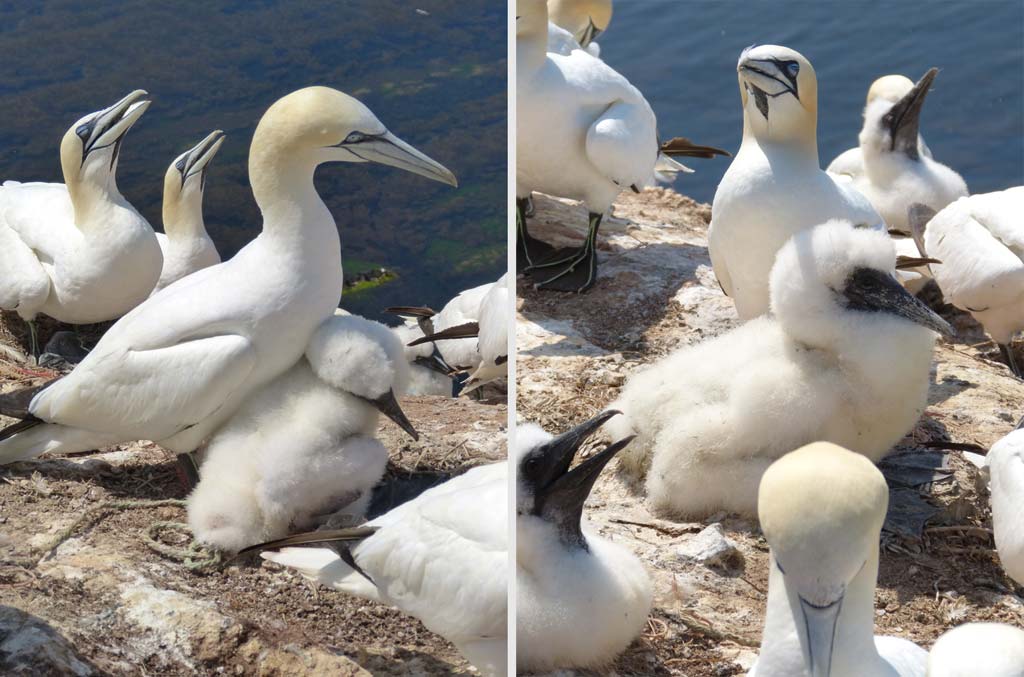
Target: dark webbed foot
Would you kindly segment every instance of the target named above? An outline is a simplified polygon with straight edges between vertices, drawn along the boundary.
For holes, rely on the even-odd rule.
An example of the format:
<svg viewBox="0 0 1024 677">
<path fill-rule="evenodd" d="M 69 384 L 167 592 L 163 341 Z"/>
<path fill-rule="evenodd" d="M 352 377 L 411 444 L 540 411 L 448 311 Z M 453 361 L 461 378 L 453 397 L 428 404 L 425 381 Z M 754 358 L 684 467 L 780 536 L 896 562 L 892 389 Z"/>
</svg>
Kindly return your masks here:
<svg viewBox="0 0 1024 677">
<path fill-rule="evenodd" d="M 540 263 L 532 266 L 527 270 L 537 289 L 582 293 L 592 287 L 596 279 L 597 271 L 597 262 L 596 251 L 597 235 L 602 215 L 591 213 L 588 233 L 583 245 L 579 249 L 565 248 L 558 249 Z"/>
<path fill-rule="evenodd" d="M 523 272 L 526 268 L 551 256 L 554 251 L 552 246 L 531 236 L 526 225 L 527 213 L 532 214 L 532 200 L 529 198 L 517 199 L 517 272 Z"/>
</svg>

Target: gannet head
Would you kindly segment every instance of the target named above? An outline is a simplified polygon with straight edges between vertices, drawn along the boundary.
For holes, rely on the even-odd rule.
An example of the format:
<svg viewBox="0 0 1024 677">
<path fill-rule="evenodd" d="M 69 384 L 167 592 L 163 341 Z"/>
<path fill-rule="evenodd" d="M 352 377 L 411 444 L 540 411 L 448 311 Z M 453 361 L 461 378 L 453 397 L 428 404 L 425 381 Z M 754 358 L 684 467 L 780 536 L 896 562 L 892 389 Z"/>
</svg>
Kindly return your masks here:
<svg viewBox="0 0 1024 677">
<path fill-rule="evenodd" d="M 417 441 L 419 435 L 400 407 L 396 395 L 404 394 L 408 379 L 408 365 L 404 357 L 403 346 L 395 334 L 385 325 L 354 315 L 334 315 L 323 322 L 314 333 L 306 349 L 306 357 L 318 378 L 331 386 L 366 401 L 388 417 Z"/>
<path fill-rule="evenodd" d="M 116 191 L 115 175 L 120 146 L 126 133 L 143 114 L 151 103 L 145 90 L 135 90 L 110 107 L 84 116 L 72 125 L 62 139 L 60 148 L 62 169 L 65 181 L 74 198 L 79 189 L 85 186 L 93 186 L 107 190 Z"/>
<path fill-rule="evenodd" d="M 758 512 L 762 530 L 770 547 L 772 564 L 782 574 L 792 608 L 801 610 L 794 623 L 798 629 L 806 667 L 811 677 L 828 677 L 830 669 L 835 632 L 847 587 L 876 554 L 888 503 L 888 488 L 880 471 L 865 457 L 830 443 L 818 442 L 803 447 L 784 456 L 770 466 L 762 477 L 758 498 Z"/>
<path fill-rule="evenodd" d="M 937 68 L 930 68 L 915 85 L 902 76 L 887 76 L 876 81 L 869 92 L 867 104 L 864 111 L 864 125 L 859 137 L 861 148 L 868 152 L 881 153 L 899 152 L 914 160 L 919 160 L 919 124 L 921 111 L 931 84 L 938 72 Z"/>
<path fill-rule="evenodd" d="M 793 139 L 815 138 L 816 133 L 817 109 L 817 84 L 815 71 L 808 60 L 801 54 L 784 46 L 761 45 L 745 48 L 739 57 L 737 68 L 745 120 L 759 139 L 782 141 Z"/>
<path fill-rule="evenodd" d="M 180 230 L 192 227 L 203 228 L 202 207 L 202 200 L 207 170 L 210 162 L 219 150 L 225 137 L 223 131 L 217 130 L 211 133 L 191 149 L 180 155 L 171 163 L 165 174 L 163 201 L 163 223 L 165 231 L 169 235 Z"/>
<path fill-rule="evenodd" d="M 602 33 L 608 28 L 612 15 L 612 0 L 548 0 L 547 5 L 550 21 L 570 32 L 574 37 L 581 47 L 585 48 Z"/>
<path fill-rule="evenodd" d="M 250 160 L 250 174 L 254 174 L 254 163 L 263 163 L 269 153 L 276 163 L 288 158 L 311 158 L 315 164 L 330 162 L 374 162 L 399 168 L 456 187 L 457 180 L 451 171 L 392 134 L 365 105 L 353 97 L 328 87 L 313 86 L 290 93 L 273 104 L 260 120 L 254 135 Z"/>
<path fill-rule="evenodd" d="M 954 335 L 953 329 L 926 305 L 904 289 L 895 278 L 895 249 L 885 230 L 855 225 L 847 221 L 837 219 L 797 233 L 778 252 L 770 277 L 770 295 L 772 311 L 788 334 L 809 345 L 820 346 L 830 345 L 842 337 L 855 336 L 866 327 L 884 331 L 881 324 L 913 323 L 948 336 Z"/>
<path fill-rule="evenodd" d="M 546 0 L 516 0 L 516 33 L 517 39 L 532 38 L 543 38 L 546 44 L 547 37 L 548 9 Z"/>
<path fill-rule="evenodd" d="M 621 412 L 609 410 L 557 436 L 553 436 L 534 425 L 520 426 L 516 440 L 517 488 L 517 519 L 521 522 L 525 520 L 539 520 L 556 529 L 558 539 L 566 548 L 587 550 L 588 546 L 581 527 L 583 505 L 600 473 L 615 454 L 630 443 L 632 436 L 612 444 L 570 470 L 577 451 L 589 437 L 609 419 Z"/>
</svg>

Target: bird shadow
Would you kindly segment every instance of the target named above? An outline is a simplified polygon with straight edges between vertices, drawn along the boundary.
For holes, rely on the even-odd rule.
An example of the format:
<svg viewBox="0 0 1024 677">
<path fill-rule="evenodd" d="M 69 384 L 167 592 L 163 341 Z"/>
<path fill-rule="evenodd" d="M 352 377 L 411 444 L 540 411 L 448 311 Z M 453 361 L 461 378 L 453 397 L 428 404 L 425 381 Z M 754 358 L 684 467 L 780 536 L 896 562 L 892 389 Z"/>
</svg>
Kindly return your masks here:
<svg viewBox="0 0 1024 677">
<path fill-rule="evenodd" d="M 3 605 L 0 609 L 0 635 L 6 638 L 0 649 L 0 674 L 26 674 L 47 675 L 80 674 L 103 675 L 110 674 L 76 651 L 71 641 L 45 620 L 15 607 Z"/>
</svg>

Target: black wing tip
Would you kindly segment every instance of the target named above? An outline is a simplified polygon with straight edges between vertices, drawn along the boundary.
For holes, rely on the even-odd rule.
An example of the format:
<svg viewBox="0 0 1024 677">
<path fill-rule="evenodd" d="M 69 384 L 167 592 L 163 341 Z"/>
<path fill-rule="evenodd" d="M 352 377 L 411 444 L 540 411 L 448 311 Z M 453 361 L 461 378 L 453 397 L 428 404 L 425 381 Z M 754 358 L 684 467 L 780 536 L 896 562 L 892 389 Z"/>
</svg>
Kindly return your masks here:
<svg viewBox="0 0 1024 677">
<path fill-rule="evenodd" d="M 363 526 L 343 529 L 308 532 L 293 535 L 249 546 L 238 551 L 235 557 L 237 557 L 254 552 L 282 548 L 282 547 L 362 540 L 374 534 L 379 529 L 376 527 Z"/>
<path fill-rule="evenodd" d="M 661 144 L 660 151 L 666 155 L 671 156 L 683 156 L 707 159 L 711 159 L 718 155 L 728 157 L 732 157 L 731 153 L 723 149 L 711 146 L 695 144 L 685 137 L 675 137 Z"/>
<path fill-rule="evenodd" d="M 475 338 L 479 335 L 479 324 L 476 322 L 470 322 L 464 324 L 448 328 L 438 332 L 421 337 L 407 344 L 408 347 L 413 347 L 425 343 L 440 340 Z"/>
<path fill-rule="evenodd" d="M 433 317 L 437 312 L 428 307 L 404 306 L 392 306 L 384 309 L 384 312 L 395 315 L 428 318 Z"/>
</svg>

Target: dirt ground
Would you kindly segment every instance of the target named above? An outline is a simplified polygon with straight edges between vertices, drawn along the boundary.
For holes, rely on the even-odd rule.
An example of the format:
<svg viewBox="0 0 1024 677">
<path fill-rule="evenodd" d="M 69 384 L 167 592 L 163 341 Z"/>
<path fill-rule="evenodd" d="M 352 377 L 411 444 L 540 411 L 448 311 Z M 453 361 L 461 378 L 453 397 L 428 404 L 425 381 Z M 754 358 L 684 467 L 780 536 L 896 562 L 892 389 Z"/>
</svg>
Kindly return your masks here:
<svg viewBox="0 0 1024 677">
<path fill-rule="evenodd" d="M 470 668 L 450 643 L 425 629 L 421 623 L 392 609 L 311 585 L 294 573 L 254 557 L 192 570 L 180 552 L 191 536 L 173 524 L 184 522 L 184 509 L 173 501 L 186 497 L 172 454 L 146 441 L 67 458 L 47 458 L 0 468 L 0 673 L 26 675 L 287 675 L 298 674 L 453 675 L 470 674 Z M 417 443 L 388 421 L 382 422 L 378 435 L 392 454 L 387 480 L 455 472 L 503 458 L 507 408 L 501 399 L 490 401 L 423 397 L 403 399 L 403 408 L 422 436 Z M 49 376 L 0 353 L 0 389 L 5 391 Z M 0 339 L 9 342 L 23 336 L 13 321 L 10 328 L 0 326 Z M 193 556 L 202 561 L 208 554 L 200 551 Z"/>
<path fill-rule="evenodd" d="M 882 466 L 890 484 L 890 511 L 885 530 L 876 599 L 876 633 L 902 636 L 927 647 L 946 629 L 968 621 L 1000 621 L 1024 627 L 1024 600 L 996 561 L 985 481 L 970 452 L 980 454 L 1013 427 L 1024 411 L 1024 388 L 998 360 L 998 352 L 971 317 L 943 303 L 936 288 L 923 295 L 960 333 L 955 343 L 940 342 L 936 349 L 928 409 L 914 430 L 905 437 Z M 521 276 L 518 289 L 517 416 L 556 431 L 590 417 L 615 398 L 630 372 L 680 346 L 722 333 L 736 324 L 732 304 L 717 287 L 705 246 L 710 209 L 670 190 L 652 188 L 638 195 L 624 193 L 601 228 L 599 280 L 584 296 L 535 291 Z M 561 674 L 724 676 L 745 674 L 757 656 L 766 603 L 768 548 L 755 521 L 719 513 L 699 523 L 674 523 L 657 518 L 647 510 L 641 488 L 633 487 L 612 462 L 592 494 L 585 514 L 599 533 L 634 550 L 647 565 L 655 583 L 656 601 L 645 633 L 612 665 L 600 673 L 582 672 Z M 585 210 L 570 202 L 535 196 L 536 216 L 529 223 L 534 234 L 560 245 L 581 242 L 586 224 Z M 712 567 L 686 559 L 676 551 L 711 524 L 719 524 L 736 551 Z M 924 464 L 927 470 L 914 472 L 907 465 Z"/>
</svg>

